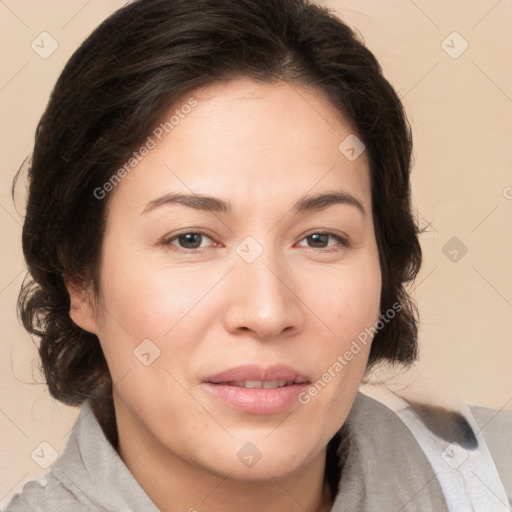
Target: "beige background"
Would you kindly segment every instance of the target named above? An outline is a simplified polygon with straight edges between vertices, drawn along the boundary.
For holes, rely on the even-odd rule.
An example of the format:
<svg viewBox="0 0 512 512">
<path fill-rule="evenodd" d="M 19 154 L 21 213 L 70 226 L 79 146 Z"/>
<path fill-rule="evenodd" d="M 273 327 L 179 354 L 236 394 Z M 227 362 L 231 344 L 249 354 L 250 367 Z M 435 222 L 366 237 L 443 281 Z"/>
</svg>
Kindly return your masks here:
<svg viewBox="0 0 512 512">
<path fill-rule="evenodd" d="M 507 0 L 332 0 L 320 3 L 334 7 L 345 20 L 357 28 L 380 61 L 387 76 L 402 97 L 413 127 L 415 146 L 413 179 L 415 206 L 424 223 L 431 221 L 430 231 L 421 237 L 425 256 L 423 269 L 413 289 L 421 312 L 421 359 L 409 375 L 427 376 L 438 388 L 459 398 L 497 408 L 512 408 L 512 344 L 510 322 L 512 311 L 512 31 L 512 3 Z M 56 79 L 67 59 L 94 27 L 125 2 L 114 0 L 0 0 L 2 70 L 0 75 L 1 135 L 0 211 L 2 260 L 0 271 L 0 294 L 2 323 L 0 421 L 0 501 L 2 505 L 23 482 L 47 471 L 35 462 L 43 441 L 60 453 L 77 412 L 50 399 L 38 373 L 35 346 L 16 320 L 15 303 L 24 272 L 20 240 L 24 199 L 22 182 L 17 189 L 17 211 L 10 197 L 12 177 L 31 149 L 35 128 Z M 46 31 L 59 43 L 54 53 L 44 59 L 30 47 L 40 41 Z M 468 252 L 461 257 L 462 243 Z M 52 451 L 43 445 L 46 455 Z"/>
</svg>

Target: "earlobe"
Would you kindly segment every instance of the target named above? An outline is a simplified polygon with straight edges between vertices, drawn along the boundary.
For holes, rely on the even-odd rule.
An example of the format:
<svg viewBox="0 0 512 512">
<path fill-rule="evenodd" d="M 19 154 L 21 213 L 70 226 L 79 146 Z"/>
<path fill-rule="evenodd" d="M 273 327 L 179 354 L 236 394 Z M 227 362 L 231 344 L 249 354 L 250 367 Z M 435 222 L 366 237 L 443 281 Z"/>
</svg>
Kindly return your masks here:
<svg viewBox="0 0 512 512">
<path fill-rule="evenodd" d="M 77 286 L 66 281 L 66 286 L 70 299 L 70 305 L 69 316 L 77 326 L 91 333 L 98 335 L 97 325 L 93 297 L 93 292 L 91 287 L 86 288 Z"/>
</svg>

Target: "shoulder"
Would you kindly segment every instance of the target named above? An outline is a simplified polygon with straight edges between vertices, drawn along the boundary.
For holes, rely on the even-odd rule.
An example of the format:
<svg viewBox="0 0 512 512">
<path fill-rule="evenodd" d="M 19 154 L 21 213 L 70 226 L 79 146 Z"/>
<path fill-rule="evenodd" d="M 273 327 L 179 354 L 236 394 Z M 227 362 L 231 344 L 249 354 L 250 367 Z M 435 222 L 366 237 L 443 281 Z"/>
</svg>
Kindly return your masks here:
<svg viewBox="0 0 512 512">
<path fill-rule="evenodd" d="M 500 411 L 440 395 L 409 391 L 407 397 L 396 393 L 385 385 L 371 388 L 365 387 L 358 396 L 350 415 L 354 427 L 360 458 L 373 460 L 372 465 L 376 465 L 386 481 L 390 479 L 400 486 L 413 487 L 422 480 L 430 482 L 428 486 L 440 487 L 443 495 L 449 506 L 462 506 L 470 509 L 483 503 L 485 510 L 499 510 L 501 504 L 508 503 L 512 494 L 512 411 Z M 384 467 L 378 460 L 386 461 Z M 368 462 L 365 467 L 373 467 Z M 437 488 L 434 494 L 440 494 Z"/>
<path fill-rule="evenodd" d="M 363 467 L 369 471 L 379 466 L 391 464 L 390 468 L 397 469 L 400 463 L 400 471 L 405 468 L 405 473 L 412 477 L 421 475 L 426 472 L 431 476 L 429 471 L 430 467 L 420 446 L 415 435 L 397 413 L 387 405 L 374 397 L 359 392 L 347 419 L 350 429 L 350 437 L 354 447 L 358 452 L 358 457 Z M 394 473 L 390 472 L 388 476 L 393 477 Z"/>
<path fill-rule="evenodd" d="M 157 512 L 157 509 L 135 479 L 103 432 L 89 403 L 85 401 L 73 427 L 65 448 L 48 473 L 38 480 L 32 480 L 26 483 L 21 490 L 12 497 L 4 512 L 91 512 L 91 510 L 122 510 L 128 512 L 136 512 L 140 510 Z"/>
<path fill-rule="evenodd" d="M 6 508 L 2 509 L 2 512 L 30 512 L 43 510 L 41 508 L 30 503 L 31 501 L 29 496 L 34 494 L 38 495 L 43 490 L 43 486 L 35 480 L 31 480 L 24 485 L 21 491 L 13 495 Z"/>
<path fill-rule="evenodd" d="M 512 497 L 512 410 L 500 410 L 486 407 L 478 404 L 468 403 L 469 407 L 484 438 L 501 478 L 508 495 Z"/>
<path fill-rule="evenodd" d="M 84 405 L 79 413 L 65 447 L 63 451 L 47 472 L 39 478 L 26 481 L 21 489 L 12 496 L 6 507 L 2 512 L 45 512 L 50 510 L 55 512 L 66 511 L 86 512 L 91 510 L 91 503 L 86 494 L 86 488 L 79 478 L 80 473 L 83 469 L 82 447 L 79 438 L 79 432 L 84 430 L 88 432 L 86 416 L 92 417 L 88 405 Z"/>
<path fill-rule="evenodd" d="M 403 510 L 405 505 L 416 512 L 448 512 L 445 498 L 434 471 L 414 435 L 396 413 L 380 401 L 359 392 L 349 414 L 346 423 L 348 427 L 348 442 L 347 457 L 343 466 L 338 488 L 338 492 L 333 511 L 394 510 Z"/>
<path fill-rule="evenodd" d="M 87 512 L 85 506 L 77 496 L 50 472 L 35 480 L 31 480 L 25 483 L 20 491 L 15 494 L 2 512 L 45 512 L 51 509 L 53 512 L 73 510 L 79 512 Z"/>
</svg>

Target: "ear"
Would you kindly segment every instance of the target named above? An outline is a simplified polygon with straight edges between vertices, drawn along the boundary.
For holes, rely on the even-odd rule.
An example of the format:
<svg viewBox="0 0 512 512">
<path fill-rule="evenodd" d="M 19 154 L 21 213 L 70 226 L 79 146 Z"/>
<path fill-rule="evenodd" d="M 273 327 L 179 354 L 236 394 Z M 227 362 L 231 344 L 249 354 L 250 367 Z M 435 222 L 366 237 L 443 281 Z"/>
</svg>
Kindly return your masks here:
<svg viewBox="0 0 512 512">
<path fill-rule="evenodd" d="M 98 331 L 94 301 L 94 296 L 92 286 L 83 287 L 70 282 L 65 283 L 70 299 L 70 309 L 69 313 L 70 317 L 76 325 L 89 332 L 98 335 Z"/>
</svg>

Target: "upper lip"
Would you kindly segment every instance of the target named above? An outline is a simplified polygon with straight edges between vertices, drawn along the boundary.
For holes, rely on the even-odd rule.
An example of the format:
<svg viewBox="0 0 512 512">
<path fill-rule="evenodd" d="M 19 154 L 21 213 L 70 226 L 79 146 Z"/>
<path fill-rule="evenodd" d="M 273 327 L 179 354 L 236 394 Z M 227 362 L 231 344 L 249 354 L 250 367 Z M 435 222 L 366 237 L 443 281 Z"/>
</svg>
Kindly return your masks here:
<svg viewBox="0 0 512 512">
<path fill-rule="evenodd" d="M 265 367 L 256 365 L 244 365 L 231 368 L 206 378 L 205 382 L 217 384 L 220 383 L 246 381 L 278 381 L 276 380 L 291 381 L 300 380 L 309 383 L 309 379 L 298 371 L 289 366 L 279 364 Z"/>
</svg>

